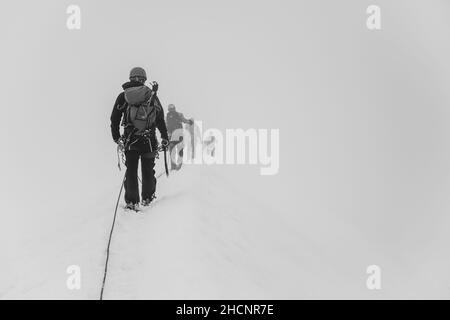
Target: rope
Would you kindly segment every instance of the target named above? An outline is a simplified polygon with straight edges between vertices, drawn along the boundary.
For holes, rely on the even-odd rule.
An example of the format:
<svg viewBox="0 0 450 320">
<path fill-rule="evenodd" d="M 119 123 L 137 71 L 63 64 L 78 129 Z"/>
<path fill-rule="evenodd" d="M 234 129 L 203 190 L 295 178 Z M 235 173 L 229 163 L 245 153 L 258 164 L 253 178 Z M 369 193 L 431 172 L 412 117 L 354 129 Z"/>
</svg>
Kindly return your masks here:
<svg viewBox="0 0 450 320">
<path fill-rule="evenodd" d="M 115 224 L 117 213 L 118 206 L 120 199 L 121 194 L 123 189 L 126 177 L 126 171 L 123 179 L 117 200 L 112 224 L 109 236 L 109 238 L 106 253 L 106 259 L 104 273 L 101 291 L 100 296 L 100 300 L 103 300 L 103 294 L 107 275 L 109 258 L 110 254 L 110 248 L 112 236 Z"/>
</svg>

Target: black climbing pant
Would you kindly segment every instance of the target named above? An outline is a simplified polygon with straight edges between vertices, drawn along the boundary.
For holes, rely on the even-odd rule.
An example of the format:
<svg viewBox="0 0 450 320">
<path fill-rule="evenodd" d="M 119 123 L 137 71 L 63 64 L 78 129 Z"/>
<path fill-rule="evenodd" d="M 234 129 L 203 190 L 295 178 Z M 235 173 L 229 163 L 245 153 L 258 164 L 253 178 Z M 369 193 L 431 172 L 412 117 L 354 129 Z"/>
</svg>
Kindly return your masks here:
<svg viewBox="0 0 450 320">
<path fill-rule="evenodd" d="M 135 204 L 140 202 L 138 176 L 138 167 L 139 159 L 141 159 L 142 190 L 141 195 L 143 200 L 147 199 L 151 199 L 156 189 L 156 182 L 154 166 L 155 166 L 155 159 L 154 154 L 147 152 L 144 153 L 137 150 L 130 150 L 125 152 L 126 160 L 126 165 L 127 169 L 124 187 L 125 187 L 125 199 L 126 203 L 131 203 Z"/>
</svg>

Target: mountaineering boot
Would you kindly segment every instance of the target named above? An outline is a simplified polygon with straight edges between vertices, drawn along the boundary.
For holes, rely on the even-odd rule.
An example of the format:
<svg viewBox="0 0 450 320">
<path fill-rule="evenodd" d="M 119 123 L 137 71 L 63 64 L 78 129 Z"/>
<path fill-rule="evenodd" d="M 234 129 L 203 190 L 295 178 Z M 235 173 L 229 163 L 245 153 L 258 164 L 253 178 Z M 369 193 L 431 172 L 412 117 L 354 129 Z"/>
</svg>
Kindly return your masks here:
<svg viewBox="0 0 450 320">
<path fill-rule="evenodd" d="M 142 203 L 141 201 L 142 206 L 148 206 L 152 203 L 151 202 L 157 197 L 153 194 L 151 197 L 143 200 L 142 199 Z"/>
<path fill-rule="evenodd" d="M 136 204 L 132 203 L 127 203 L 125 207 L 126 211 L 127 210 L 139 211 L 139 205 L 137 202 Z"/>
</svg>

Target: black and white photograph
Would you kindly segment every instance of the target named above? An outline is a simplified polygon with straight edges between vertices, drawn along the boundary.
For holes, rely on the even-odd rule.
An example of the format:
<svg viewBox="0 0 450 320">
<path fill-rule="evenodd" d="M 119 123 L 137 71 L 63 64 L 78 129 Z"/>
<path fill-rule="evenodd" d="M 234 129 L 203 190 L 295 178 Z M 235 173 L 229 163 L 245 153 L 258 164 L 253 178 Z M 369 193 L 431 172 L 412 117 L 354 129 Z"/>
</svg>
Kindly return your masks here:
<svg viewBox="0 0 450 320">
<path fill-rule="evenodd" d="M 0 3 L 1 136 L 0 300 L 120 300 L 181 301 L 166 313 L 190 318 L 209 318 L 215 315 L 262 315 L 277 319 L 278 310 L 270 301 L 341 300 L 448 300 L 450 295 L 450 0 L 127 0 L 15 0 Z M 218 301 L 216 308 L 198 301 Z M 219 301 L 243 301 L 230 306 Z"/>
</svg>

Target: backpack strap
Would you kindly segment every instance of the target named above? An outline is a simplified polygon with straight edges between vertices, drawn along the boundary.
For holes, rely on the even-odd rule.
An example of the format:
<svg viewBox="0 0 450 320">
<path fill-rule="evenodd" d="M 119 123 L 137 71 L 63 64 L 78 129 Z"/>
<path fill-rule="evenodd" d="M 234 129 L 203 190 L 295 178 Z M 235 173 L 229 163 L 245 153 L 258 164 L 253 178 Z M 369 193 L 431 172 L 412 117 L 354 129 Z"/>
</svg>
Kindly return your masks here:
<svg viewBox="0 0 450 320">
<path fill-rule="evenodd" d="M 131 121 L 129 121 L 130 115 L 130 105 L 127 105 L 127 108 L 124 114 L 124 120 L 123 118 L 124 122 L 123 120 L 124 124 L 124 127 L 128 127 L 131 123 Z"/>
<path fill-rule="evenodd" d="M 145 127 L 146 129 L 150 129 L 150 120 L 153 112 L 155 112 L 155 108 L 152 108 L 147 116 L 147 122 Z M 150 102 L 149 105 L 150 106 L 151 106 Z"/>
</svg>

